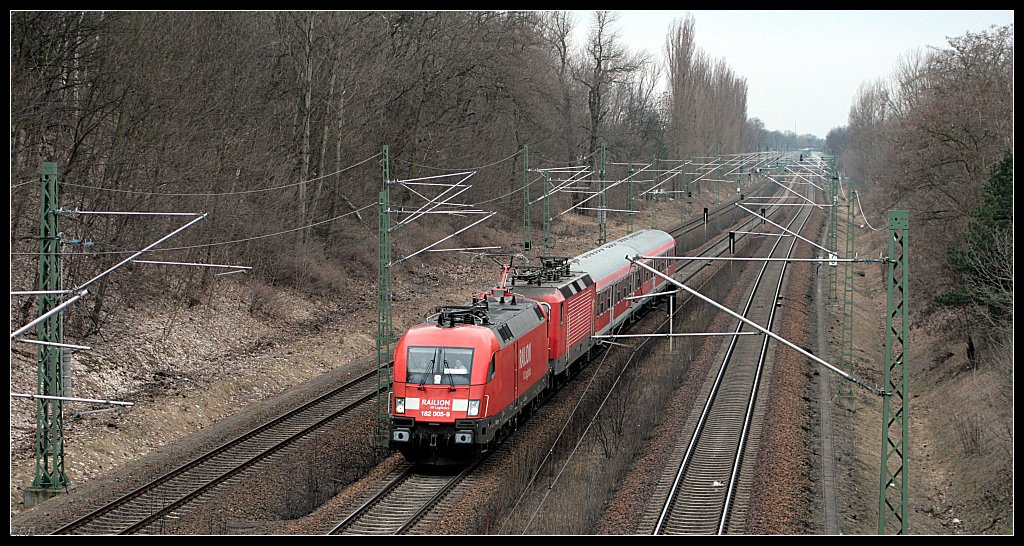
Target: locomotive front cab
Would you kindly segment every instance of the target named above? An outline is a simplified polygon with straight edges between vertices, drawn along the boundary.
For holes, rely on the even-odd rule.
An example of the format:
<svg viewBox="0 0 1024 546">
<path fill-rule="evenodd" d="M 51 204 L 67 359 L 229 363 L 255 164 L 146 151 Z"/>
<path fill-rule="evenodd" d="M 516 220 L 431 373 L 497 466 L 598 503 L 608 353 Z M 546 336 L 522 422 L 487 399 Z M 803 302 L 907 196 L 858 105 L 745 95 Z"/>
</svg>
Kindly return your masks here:
<svg viewBox="0 0 1024 546">
<path fill-rule="evenodd" d="M 391 445 L 401 451 L 409 460 L 439 463 L 458 462 L 473 455 L 477 443 L 475 421 L 487 411 L 487 400 L 485 392 L 489 370 L 493 372 L 494 355 L 499 346 L 488 328 L 470 325 L 443 327 L 425 324 L 412 327 L 401 339 L 396 350 L 391 407 Z"/>
<path fill-rule="evenodd" d="M 390 445 L 400 451 L 409 461 L 437 464 L 453 464 L 467 461 L 501 439 L 515 423 L 515 417 L 545 389 L 548 377 L 547 315 L 538 302 L 503 292 L 498 295 L 487 294 L 471 306 L 440 312 L 436 323 L 413 326 L 402 338 L 396 348 L 391 407 Z"/>
</svg>

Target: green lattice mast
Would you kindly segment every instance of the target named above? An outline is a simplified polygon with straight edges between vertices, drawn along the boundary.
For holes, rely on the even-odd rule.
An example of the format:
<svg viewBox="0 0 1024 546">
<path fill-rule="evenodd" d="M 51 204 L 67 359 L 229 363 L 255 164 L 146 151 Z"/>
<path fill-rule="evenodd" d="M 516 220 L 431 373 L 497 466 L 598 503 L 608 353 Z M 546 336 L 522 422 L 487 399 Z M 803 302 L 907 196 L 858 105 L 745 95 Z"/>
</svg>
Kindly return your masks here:
<svg viewBox="0 0 1024 546">
<path fill-rule="evenodd" d="M 879 534 L 909 534 L 908 512 L 909 422 L 909 307 L 908 238 L 909 225 L 908 212 L 904 210 L 889 211 L 889 258 L 887 266 L 887 280 L 886 355 L 882 387 L 885 391 L 882 410 L 883 432 L 880 472 L 879 520 L 878 529 Z"/>
<path fill-rule="evenodd" d="M 529 156 L 528 145 L 524 145 L 523 150 L 523 172 L 524 178 L 523 201 L 523 250 L 528 261 L 532 256 L 532 240 L 531 217 L 531 209 L 529 185 Z"/>
<path fill-rule="evenodd" d="M 382 447 L 386 445 L 388 440 L 389 399 L 388 392 L 391 378 L 390 367 L 392 356 L 390 347 L 393 336 L 392 323 L 392 291 L 389 194 L 389 146 L 384 145 L 382 151 L 382 184 L 378 202 L 379 237 L 377 291 L 377 336 L 376 341 L 377 363 L 377 388 L 374 435 L 375 445 Z"/>
<path fill-rule="evenodd" d="M 686 181 L 685 177 L 686 163 L 684 159 L 680 165 L 680 171 L 678 175 L 676 195 L 680 206 L 680 225 L 685 224 L 687 217 L 687 208 Z"/>
<path fill-rule="evenodd" d="M 657 223 L 656 219 L 657 207 L 657 185 L 660 181 L 660 173 L 658 170 L 658 160 L 657 156 L 652 156 L 652 164 L 655 178 L 652 184 L 652 190 L 648 192 L 649 199 L 651 204 L 650 208 L 651 212 L 650 219 L 650 229 L 656 229 Z"/>
<path fill-rule="evenodd" d="M 853 351 L 852 346 L 854 311 L 854 296 L 853 275 L 854 267 L 852 262 L 844 262 L 843 305 L 843 310 L 841 326 L 841 339 L 840 346 L 841 352 L 840 369 L 848 373 L 853 373 Z M 854 259 L 855 221 L 853 213 L 854 193 L 854 181 L 850 179 L 847 190 L 846 225 L 846 240 L 844 258 Z M 852 388 L 845 381 L 836 394 L 843 397 L 853 397 Z"/>
<path fill-rule="evenodd" d="M 828 247 L 832 252 L 837 254 L 838 248 L 837 223 L 838 209 L 838 184 L 839 180 L 838 173 L 833 170 L 832 175 L 829 181 L 829 203 L 830 201 L 829 216 Z M 837 304 L 837 265 L 829 265 L 829 304 L 833 305 Z"/>
<path fill-rule="evenodd" d="M 65 471 L 63 411 L 62 400 L 36 398 L 36 424 L 35 443 L 36 461 L 34 477 L 28 495 L 36 500 L 44 500 L 62 491 L 66 491 L 69 484 Z M 41 206 L 39 276 L 39 290 L 47 292 L 38 296 L 39 316 L 51 311 L 60 303 L 58 291 L 62 290 L 61 273 L 61 243 L 57 217 L 58 201 L 57 166 L 55 162 L 44 162 L 41 167 Z M 50 345 L 40 345 L 37 362 L 37 394 L 54 397 L 64 396 L 62 348 Z M 63 341 L 62 322 L 62 312 L 58 312 L 37 325 L 38 340 L 47 343 L 59 343 Z"/>
<path fill-rule="evenodd" d="M 551 256 L 550 223 L 551 223 L 549 194 L 550 178 L 548 172 L 544 172 L 544 193 L 542 194 L 543 224 L 543 255 L 547 256 Z"/>
<path fill-rule="evenodd" d="M 599 198 L 598 225 L 599 229 L 598 238 L 598 246 L 604 245 L 607 241 L 607 215 L 606 172 L 606 147 L 603 142 L 601 145 L 601 153 L 599 175 Z"/>
<path fill-rule="evenodd" d="M 627 233 L 633 233 L 633 213 L 632 209 L 633 195 L 633 185 L 634 183 L 632 179 L 633 171 L 632 163 L 627 163 L 626 201 Z"/>
</svg>

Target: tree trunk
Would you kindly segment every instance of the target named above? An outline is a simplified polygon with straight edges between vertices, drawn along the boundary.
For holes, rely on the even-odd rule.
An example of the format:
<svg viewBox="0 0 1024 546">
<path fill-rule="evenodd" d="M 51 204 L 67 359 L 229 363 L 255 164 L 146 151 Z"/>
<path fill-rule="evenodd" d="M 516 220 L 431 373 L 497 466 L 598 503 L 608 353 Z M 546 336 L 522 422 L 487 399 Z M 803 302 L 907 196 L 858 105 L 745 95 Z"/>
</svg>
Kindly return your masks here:
<svg viewBox="0 0 1024 546">
<path fill-rule="evenodd" d="M 303 128 L 301 158 L 301 166 L 299 190 L 300 226 L 304 226 L 306 222 L 306 186 L 309 176 L 310 154 L 310 137 L 312 117 L 312 80 L 313 74 L 312 43 L 315 14 L 310 14 L 306 22 L 304 41 L 304 75 L 302 83 L 303 87 Z M 305 242 L 307 230 L 301 229 L 299 233 L 299 242 Z"/>
</svg>

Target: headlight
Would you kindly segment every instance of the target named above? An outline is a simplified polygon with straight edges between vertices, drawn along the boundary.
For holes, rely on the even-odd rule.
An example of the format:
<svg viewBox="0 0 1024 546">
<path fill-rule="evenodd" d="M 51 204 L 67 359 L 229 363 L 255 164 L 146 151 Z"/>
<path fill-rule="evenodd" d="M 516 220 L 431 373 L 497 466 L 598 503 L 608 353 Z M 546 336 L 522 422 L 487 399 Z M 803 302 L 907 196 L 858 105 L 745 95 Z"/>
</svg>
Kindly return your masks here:
<svg viewBox="0 0 1024 546">
<path fill-rule="evenodd" d="M 480 400 L 470 400 L 468 404 L 467 416 L 476 416 L 479 414 Z"/>
<path fill-rule="evenodd" d="M 405 398 L 395 398 L 395 414 L 405 414 Z"/>
</svg>

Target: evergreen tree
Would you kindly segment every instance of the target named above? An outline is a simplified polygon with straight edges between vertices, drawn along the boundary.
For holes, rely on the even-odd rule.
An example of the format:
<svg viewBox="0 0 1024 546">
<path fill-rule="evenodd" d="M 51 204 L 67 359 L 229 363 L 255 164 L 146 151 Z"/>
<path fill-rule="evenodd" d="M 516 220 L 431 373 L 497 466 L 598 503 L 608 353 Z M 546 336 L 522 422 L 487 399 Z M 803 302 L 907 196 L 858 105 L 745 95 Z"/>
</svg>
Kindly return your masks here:
<svg viewBox="0 0 1024 546">
<path fill-rule="evenodd" d="M 1012 244 L 1005 244 L 1006 240 L 1012 242 L 1013 206 L 1013 168 L 1012 151 L 1008 149 L 1002 161 L 993 168 L 989 179 L 984 188 L 982 201 L 972 214 L 965 238 L 965 245 L 948 249 L 948 259 L 961 284 L 958 288 L 937 296 L 937 302 L 946 305 L 963 305 L 978 303 L 986 306 L 993 319 L 999 320 L 1008 316 L 1012 311 L 1012 299 L 1005 296 L 1012 294 L 1012 270 L 1007 273 L 1001 265 L 1012 264 Z"/>
</svg>

